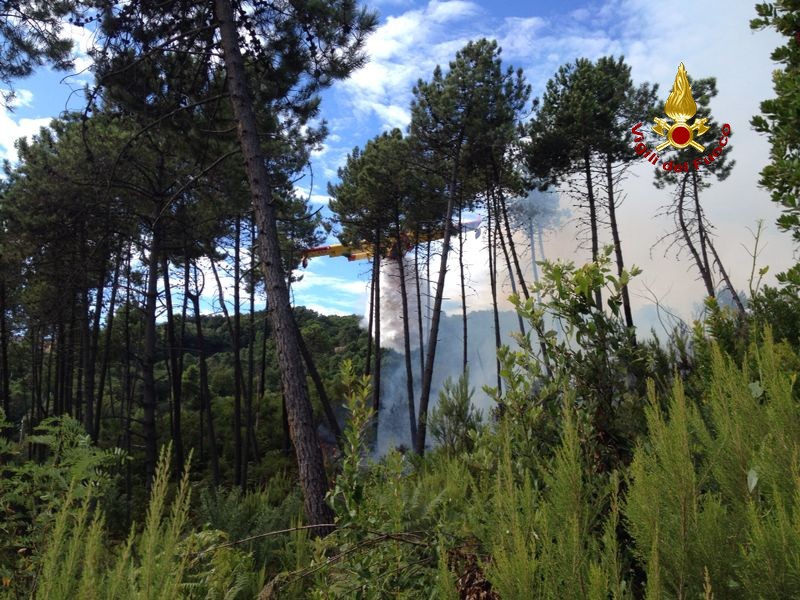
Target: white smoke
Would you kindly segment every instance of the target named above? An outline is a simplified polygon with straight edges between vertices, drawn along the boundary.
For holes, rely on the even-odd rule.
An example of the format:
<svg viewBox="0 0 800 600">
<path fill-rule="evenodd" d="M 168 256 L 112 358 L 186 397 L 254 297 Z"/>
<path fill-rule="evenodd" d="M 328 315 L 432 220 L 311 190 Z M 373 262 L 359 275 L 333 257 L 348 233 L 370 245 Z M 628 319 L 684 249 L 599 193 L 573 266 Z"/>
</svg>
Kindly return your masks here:
<svg viewBox="0 0 800 600">
<path fill-rule="evenodd" d="M 446 378 L 456 379 L 463 371 L 463 331 L 458 250 L 463 247 L 465 266 L 468 340 L 467 355 L 470 377 L 469 384 L 474 390 L 473 403 L 487 418 L 495 404 L 482 389 L 497 386 L 496 342 L 488 259 L 486 232 L 469 231 L 453 237 L 444 292 L 443 314 L 441 320 L 430 397 L 429 416 L 437 403 Z M 400 265 L 397 259 L 382 259 L 380 266 L 381 348 L 393 350 L 384 356 L 381 368 L 381 395 L 377 445 L 373 454 L 378 458 L 397 446 L 412 447 L 408 402 L 400 273 Z M 559 209 L 558 194 L 535 192 L 526 197 L 509 201 L 515 243 L 521 259 L 526 255 L 534 260 L 542 260 L 543 231 L 558 228 L 568 212 Z M 403 260 L 407 294 L 415 411 L 417 418 L 422 375 L 419 342 L 417 287 L 414 253 L 410 251 Z M 432 300 L 436 285 L 429 275 L 438 276 L 441 242 L 433 242 L 430 261 L 425 259 L 422 245 L 419 252 L 419 281 L 423 323 L 423 352 L 427 352 Z M 517 316 L 507 299 L 512 290 L 510 276 L 502 252 L 498 249 L 497 286 L 501 343 L 516 347 L 510 333 L 519 329 Z M 523 260 L 526 280 L 534 273 L 535 263 Z M 371 298 L 367 303 L 363 325 L 367 327 Z M 484 230 L 489 222 L 484 218 Z"/>
<path fill-rule="evenodd" d="M 382 259 L 380 266 L 380 302 L 381 348 L 393 350 L 384 356 L 381 368 L 381 403 L 378 421 L 378 439 L 374 454 L 377 458 L 397 446 L 412 447 L 405 355 L 400 265 L 397 259 Z M 497 385 L 496 349 L 493 313 L 485 308 L 491 297 L 487 274 L 485 238 L 474 231 L 462 233 L 467 282 L 468 328 L 468 363 L 470 371 L 470 387 L 474 388 L 473 402 L 487 418 L 493 403 L 482 387 Z M 454 235 L 445 287 L 445 308 L 451 313 L 442 315 L 430 395 L 429 415 L 438 403 L 439 393 L 448 377 L 456 379 L 463 370 L 463 332 L 458 261 L 459 238 Z M 413 251 L 403 258 L 408 307 L 415 413 L 417 419 L 422 371 L 419 342 L 419 323 L 417 293 L 417 275 Z M 419 280 L 423 327 L 423 352 L 427 352 L 432 297 L 435 293 L 436 282 L 431 282 L 428 270 L 438 276 L 440 242 L 434 242 L 430 262 L 419 251 Z M 516 328 L 516 315 L 509 310 L 504 291 L 499 289 L 498 299 L 501 304 L 500 325 L 502 344 L 514 344 L 508 333 Z M 369 318 L 370 302 L 368 302 L 363 323 L 366 328 Z M 472 310 L 476 306 L 484 308 Z"/>
<path fill-rule="evenodd" d="M 419 344 L 417 289 L 416 269 L 413 254 L 407 255 L 399 259 L 383 259 L 380 264 L 380 272 L 381 346 L 403 353 L 405 348 L 404 335 L 404 317 L 401 278 L 401 259 L 402 263 L 409 321 L 409 334 L 411 349 L 416 348 Z"/>
</svg>

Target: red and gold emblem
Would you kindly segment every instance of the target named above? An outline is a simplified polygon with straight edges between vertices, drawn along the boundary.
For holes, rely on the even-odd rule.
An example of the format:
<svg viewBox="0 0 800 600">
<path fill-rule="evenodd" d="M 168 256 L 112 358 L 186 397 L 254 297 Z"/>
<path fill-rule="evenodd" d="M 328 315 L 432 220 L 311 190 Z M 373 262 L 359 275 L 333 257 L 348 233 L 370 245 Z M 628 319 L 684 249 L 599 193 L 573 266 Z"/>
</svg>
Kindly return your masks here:
<svg viewBox="0 0 800 600">
<path fill-rule="evenodd" d="M 696 141 L 694 137 L 699 137 L 708 131 L 707 118 L 695 119 L 693 124 L 689 125 L 688 121 L 694 117 L 697 110 L 697 106 L 692 96 L 691 89 L 684 64 L 680 63 L 672 90 L 665 104 L 665 113 L 675 122 L 670 125 L 667 119 L 658 117 L 654 119 L 656 125 L 651 129 L 660 136 L 667 139 L 656 147 L 656 151 L 660 151 L 669 146 L 680 149 L 690 146 L 701 152 L 706 148 Z"/>
</svg>

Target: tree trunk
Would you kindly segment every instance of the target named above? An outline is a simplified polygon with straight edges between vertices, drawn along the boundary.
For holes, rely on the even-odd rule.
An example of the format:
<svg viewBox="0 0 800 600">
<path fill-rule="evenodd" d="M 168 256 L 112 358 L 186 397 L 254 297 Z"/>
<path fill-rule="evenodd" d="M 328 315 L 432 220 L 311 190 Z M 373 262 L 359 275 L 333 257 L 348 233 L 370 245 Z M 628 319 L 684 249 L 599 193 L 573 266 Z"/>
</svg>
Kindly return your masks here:
<svg viewBox="0 0 800 600">
<path fill-rule="evenodd" d="M 121 248 L 116 261 L 114 273 L 111 285 L 111 293 L 105 328 L 104 345 L 103 357 L 100 370 L 98 388 L 93 434 L 93 441 L 97 443 L 100 434 L 103 396 L 106 376 L 109 367 L 111 338 L 116 299 L 118 289 L 121 260 Z"/>
<path fill-rule="evenodd" d="M 531 254 L 531 262 L 534 280 L 534 282 L 537 286 L 536 295 L 537 304 L 541 304 L 541 293 L 538 288 L 539 281 L 539 277 L 537 259 L 535 244 L 536 243 L 535 236 L 535 227 L 533 218 L 529 218 L 529 234 Z"/>
<path fill-rule="evenodd" d="M 172 411 L 172 428 L 173 450 L 175 454 L 176 466 L 175 473 L 177 477 L 181 477 L 184 469 L 184 459 L 182 435 L 181 418 L 182 371 L 179 365 L 179 360 L 174 318 L 168 258 L 164 254 L 161 258 L 167 315 L 167 321 L 166 325 L 168 345 L 168 358 L 171 378 Z"/>
<path fill-rule="evenodd" d="M 718 268 L 731 294 L 740 316 L 745 316 L 746 312 L 742 302 L 729 277 L 711 240 L 707 239 L 708 246 L 711 250 Z"/>
<path fill-rule="evenodd" d="M 205 417 L 209 446 L 209 455 L 214 485 L 219 486 L 220 479 L 219 459 L 215 436 L 213 416 L 210 403 L 211 397 L 208 382 L 208 369 L 206 359 L 205 345 L 199 303 L 199 290 L 190 296 L 193 308 L 198 347 L 200 408 Z"/>
<path fill-rule="evenodd" d="M 701 258 L 692 240 L 685 218 L 684 203 L 685 205 L 686 191 L 687 173 L 683 178 L 679 194 L 677 212 L 679 224 L 685 243 L 693 257 L 703 280 L 709 297 L 715 297 L 715 290 L 710 270 L 705 269 L 705 263 Z"/>
<path fill-rule="evenodd" d="M 142 359 L 143 393 L 142 401 L 143 411 L 143 423 L 145 443 L 145 470 L 147 486 L 150 489 L 155 471 L 157 458 L 156 415 L 156 408 L 157 404 L 154 373 L 156 358 L 156 311 L 158 291 L 158 273 L 160 249 L 160 235 L 158 221 L 158 210 L 155 212 L 152 238 L 149 257 L 149 264 L 146 297 L 144 332 L 144 347 Z"/>
<path fill-rule="evenodd" d="M 697 221 L 698 235 L 701 254 L 705 271 L 710 274 L 712 270 L 707 251 L 707 233 L 705 230 L 703 215 L 699 200 L 698 178 L 696 170 L 691 171 L 693 192 L 695 208 L 695 217 Z"/>
<path fill-rule="evenodd" d="M 337 441 L 337 445 L 341 446 L 341 442 L 342 432 L 334 412 L 322 378 L 316 367 L 312 356 L 295 321 L 295 326 L 298 330 L 297 333 L 302 355 L 310 376 L 319 396 L 321 404 L 330 428 Z"/>
<path fill-rule="evenodd" d="M 462 318 L 462 373 L 466 373 L 468 365 L 468 326 L 464 268 L 464 238 L 462 228 L 462 207 L 459 205 L 458 218 L 459 258 L 460 292 L 461 290 Z"/>
<path fill-rule="evenodd" d="M 248 465 L 250 457 L 251 442 L 253 446 L 253 457 L 257 456 L 253 427 L 252 409 L 254 390 L 254 360 L 255 326 L 254 320 L 255 304 L 255 279 L 254 275 L 255 253 L 255 225 L 251 215 L 249 222 L 249 236 L 250 246 L 248 270 L 249 296 L 248 333 L 247 366 L 247 378 L 245 394 L 245 442 L 243 462 L 243 480 L 248 481 Z"/>
<path fill-rule="evenodd" d="M 216 16 L 218 20 L 228 87 L 253 202 L 259 234 L 259 248 L 270 306 L 270 313 L 287 407 L 287 416 L 298 462 L 300 483 L 303 489 L 305 512 L 310 524 L 318 525 L 332 523 L 334 513 L 325 500 L 328 486 L 321 449 L 317 439 L 299 346 L 281 261 L 275 208 L 269 182 L 269 177 L 260 143 L 253 106 L 248 94 L 244 62 L 240 50 L 238 32 L 230 0 L 215 0 Z M 327 529 L 317 528 L 312 531 L 316 534 L 327 534 Z"/>
<path fill-rule="evenodd" d="M 375 296 L 378 267 L 378 263 L 376 262 L 377 254 L 373 259 L 372 275 L 370 283 L 369 316 L 368 314 L 368 339 L 364 375 L 371 375 L 371 360 L 373 344 L 373 331 L 375 304 Z"/>
<path fill-rule="evenodd" d="M 234 449 L 234 485 L 241 486 L 241 450 L 242 446 L 241 429 L 241 380 L 242 375 L 238 349 L 238 333 L 235 323 L 231 318 L 225 301 L 223 287 L 214 261 L 210 260 L 212 271 L 217 284 L 219 301 L 233 346 L 234 354 L 234 420 L 233 427 Z M 233 295 L 238 296 L 236 290 Z M 235 289 L 239 288 L 237 283 Z"/>
<path fill-rule="evenodd" d="M 510 257 L 508 249 L 501 229 L 499 220 L 496 220 L 496 230 L 495 234 L 496 240 L 499 240 L 504 257 L 512 290 L 512 294 L 516 295 L 517 291 L 517 287 Z M 521 315 L 519 311 L 516 311 L 520 332 L 524 337 L 525 333 L 524 323 Z"/>
<path fill-rule="evenodd" d="M 234 450 L 235 472 L 235 485 L 240 485 L 242 489 L 246 489 L 246 482 L 243 478 L 243 453 L 242 426 L 242 392 L 243 372 L 241 360 L 241 322 L 240 299 L 241 265 L 241 218 L 238 214 L 235 220 L 234 269 L 234 308 L 233 333 L 235 384 L 234 389 L 234 434 L 235 446 Z"/>
<path fill-rule="evenodd" d="M 616 217 L 616 203 L 614 193 L 612 166 L 611 157 L 606 155 L 606 169 L 608 200 L 608 206 L 609 218 L 613 241 L 617 268 L 617 275 L 621 276 L 624 269 L 623 257 L 618 227 Z M 629 329 L 633 337 L 632 338 L 634 344 L 636 343 L 634 321 L 633 323 L 632 312 L 628 288 L 627 284 L 622 287 L 622 296 L 623 308 L 626 325 Z"/>
<path fill-rule="evenodd" d="M 523 274 L 513 238 L 504 195 L 502 191 L 498 189 L 497 196 L 501 211 L 501 215 L 504 226 L 508 246 L 521 290 L 525 299 L 529 299 L 529 291 L 525 280 Z"/>
<path fill-rule="evenodd" d="M 8 329 L 6 317 L 7 309 L 7 299 L 5 278 L 0 274 L 0 370 L 2 370 L 2 377 L 0 377 L 0 392 L 2 395 L 3 409 L 8 419 L 11 419 L 10 410 L 10 378 L 8 354 Z"/>
<path fill-rule="evenodd" d="M 399 213 L 395 212 L 395 220 L 397 243 L 397 257 L 399 268 L 403 326 L 404 346 L 408 408 L 410 423 L 410 439 L 413 443 L 416 437 L 416 420 L 414 400 L 414 391 L 413 370 L 412 366 L 408 300 L 406 283 L 405 260 L 405 248 L 402 240 L 400 218 Z"/>
<path fill-rule="evenodd" d="M 414 251 L 415 279 L 416 286 L 418 331 L 419 348 L 420 368 L 420 380 L 424 372 L 424 342 L 423 319 L 422 312 L 420 276 L 419 249 L 419 226 L 417 224 Z M 416 431 L 416 422 L 413 429 Z"/>
<path fill-rule="evenodd" d="M 374 441 L 377 445 L 377 436 L 379 419 L 380 403 L 381 381 L 381 331 L 380 278 L 381 244 L 380 229 L 376 227 L 376 231 L 375 256 L 374 254 L 376 279 L 374 285 L 375 289 L 374 310 L 374 361 L 372 375 L 372 406 L 374 413 L 373 419 L 374 437 Z"/>
<path fill-rule="evenodd" d="M 501 336 L 497 298 L 497 268 L 496 243 L 492 229 L 492 216 L 495 210 L 491 200 L 492 196 L 487 187 L 487 237 L 489 266 L 490 286 L 492 298 L 492 303 L 495 337 L 495 346 L 496 350 L 495 354 L 497 385 L 498 394 L 502 391 L 501 367 L 499 357 L 499 351 L 501 344 Z"/>
<path fill-rule="evenodd" d="M 584 155 L 584 165 L 590 214 L 591 243 L 592 261 L 596 263 L 599 258 L 599 245 L 598 226 L 596 205 L 591 174 L 590 157 L 588 148 Z M 602 301 L 602 294 L 599 286 L 595 291 L 595 303 L 597 308 L 602 310 L 603 306 Z"/>
<path fill-rule="evenodd" d="M 444 219 L 444 233 L 441 258 L 427 350 L 425 371 L 422 378 L 417 431 L 417 437 L 415 441 L 415 451 L 420 456 L 424 454 L 427 428 L 427 416 L 438 337 L 441 316 L 448 257 L 450 249 L 452 229 L 452 220 L 457 184 L 457 175 L 460 165 L 459 155 L 463 137 L 462 132 L 456 145 L 454 163 L 450 181 L 447 205 Z"/>
</svg>

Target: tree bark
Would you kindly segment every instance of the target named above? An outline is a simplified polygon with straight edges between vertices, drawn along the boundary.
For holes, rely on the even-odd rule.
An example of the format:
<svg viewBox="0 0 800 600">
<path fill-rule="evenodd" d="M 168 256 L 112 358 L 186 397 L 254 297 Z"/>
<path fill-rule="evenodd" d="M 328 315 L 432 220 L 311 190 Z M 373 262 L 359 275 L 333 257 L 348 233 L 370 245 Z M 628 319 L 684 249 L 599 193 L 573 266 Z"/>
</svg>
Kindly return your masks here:
<svg viewBox="0 0 800 600">
<path fill-rule="evenodd" d="M 686 191 L 687 173 L 683 178 L 679 194 L 677 212 L 679 225 L 686 244 L 695 261 L 705 285 L 709 297 L 715 297 L 715 290 L 710 270 L 705 269 L 705 264 L 702 260 L 692 240 L 685 218 L 684 203 L 685 205 Z"/>
<path fill-rule="evenodd" d="M 374 309 L 374 359 L 372 375 L 372 406 L 374 413 L 373 419 L 374 437 L 374 441 L 377 445 L 377 436 L 379 419 L 380 403 L 381 381 L 381 328 L 380 283 L 381 240 L 380 233 L 380 229 L 376 228 L 375 256 L 374 254 L 376 279 L 374 285 L 375 290 Z"/>
<path fill-rule="evenodd" d="M 98 389 L 93 432 L 93 440 L 96 444 L 99 438 L 101 427 L 101 420 L 105 381 L 109 366 L 111 339 L 116 299 L 118 289 L 121 258 L 121 248 L 117 258 L 111 285 L 111 293 L 105 328 L 104 345 L 104 351 L 99 376 Z"/>
<path fill-rule="evenodd" d="M 741 317 L 745 316 L 746 312 L 742 302 L 729 277 L 713 244 L 710 239 L 707 239 L 708 246 L 711 250 L 721 274 L 731 294 L 733 300 Z"/>
<path fill-rule="evenodd" d="M 419 225 L 417 225 L 414 252 L 415 276 L 417 303 L 417 311 L 420 365 L 420 379 L 424 372 L 424 333 L 423 326 L 421 285 L 419 271 L 420 271 L 419 254 Z M 416 431 L 416 422 L 413 429 Z"/>
<path fill-rule="evenodd" d="M 624 269 L 623 255 L 621 246 L 621 242 L 616 217 L 616 203 L 614 193 L 612 166 L 611 157 L 606 155 L 606 170 L 609 218 L 613 241 L 617 268 L 617 275 L 621 276 Z M 635 328 L 632 316 L 632 312 L 628 288 L 627 284 L 622 287 L 622 295 L 623 309 L 626 325 L 629 329 L 633 337 L 633 343 L 636 344 L 635 332 Z"/>
<path fill-rule="evenodd" d="M 0 377 L 0 391 L 2 395 L 3 408 L 7 418 L 11 419 L 10 410 L 10 377 L 8 355 L 8 329 L 6 317 L 7 307 L 7 298 L 5 278 L 0 274 L 0 370 L 2 370 L 2 377 Z"/>
<path fill-rule="evenodd" d="M 375 304 L 375 293 L 378 268 L 378 264 L 376 261 L 376 255 L 373 259 L 372 275 L 370 283 L 370 297 L 369 301 L 368 330 L 367 350 L 366 357 L 364 375 L 371 375 L 371 362 L 373 343 L 373 331 Z"/>
<path fill-rule="evenodd" d="M 587 189 L 587 196 L 589 204 L 590 214 L 591 243 L 592 261 L 596 263 L 599 258 L 599 242 L 596 204 L 591 173 L 590 156 L 588 148 L 584 155 L 584 166 Z M 602 301 L 602 294 L 599 286 L 595 291 L 595 303 L 597 308 L 602 310 L 603 306 Z"/>
<path fill-rule="evenodd" d="M 458 216 L 459 257 L 459 267 L 462 313 L 462 373 L 466 373 L 468 365 L 468 323 L 465 285 L 464 264 L 464 238 L 462 228 L 462 212 L 463 208 L 459 205 Z"/>
<path fill-rule="evenodd" d="M 495 345 L 496 351 L 495 353 L 497 388 L 499 394 L 502 390 L 502 386 L 501 369 L 499 357 L 499 351 L 501 344 L 501 336 L 497 298 L 497 267 L 496 243 L 492 225 L 492 216 L 495 210 L 492 204 L 492 195 L 487 187 L 487 234 L 490 286 L 492 298 L 492 303 L 495 338 Z"/>
<path fill-rule="evenodd" d="M 413 443 L 416 437 L 416 420 L 414 400 L 414 387 L 411 351 L 408 299 L 406 283 L 405 260 L 405 250 L 401 235 L 400 214 L 396 212 L 395 218 L 395 222 L 397 242 L 397 257 L 399 269 L 401 297 L 403 316 L 403 327 L 406 376 L 407 395 L 410 424 L 410 439 Z"/>
<path fill-rule="evenodd" d="M 258 134 L 254 109 L 247 90 L 246 73 L 239 45 L 238 32 L 230 0 L 215 0 L 216 16 L 218 20 L 228 87 L 251 192 L 259 236 L 259 248 L 270 306 L 270 314 L 287 408 L 287 416 L 297 458 L 300 482 L 304 493 L 304 508 L 310 524 L 332 523 L 334 513 L 325 501 L 328 486 L 321 449 L 318 443 L 299 345 L 280 256 L 276 209 L 269 184 L 269 178 Z M 329 532 L 324 528 L 313 529 L 315 534 L 322 535 Z"/>
<path fill-rule="evenodd" d="M 508 249 L 498 220 L 496 220 L 496 230 L 495 234 L 496 240 L 499 240 L 506 264 L 510 283 L 511 283 L 512 293 L 516 295 L 517 291 L 517 286 L 515 281 L 515 277 Z M 520 313 L 516 310 L 520 332 L 524 337 L 525 333 L 524 322 Z"/>
<path fill-rule="evenodd" d="M 225 300 L 223 287 L 214 261 L 210 260 L 212 271 L 217 284 L 219 301 L 233 346 L 234 353 L 234 419 L 233 428 L 234 450 L 234 485 L 241 486 L 241 451 L 242 447 L 241 428 L 241 388 L 242 374 L 238 348 L 238 333 L 235 323 L 231 318 Z M 238 288 L 238 283 L 234 288 Z M 235 290 L 234 295 L 238 295 Z"/>
<path fill-rule="evenodd" d="M 417 431 L 417 437 L 415 441 L 415 451 L 420 456 L 424 455 L 427 426 L 427 415 L 432 382 L 432 378 L 440 325 L 448 256 L 450 250 L 452 229 L 452 218 L 457 185 L 457 176 L 460 166 L 460 151 L 463 140 L 463 132 L 459 137 L 456 145 L 452 172 L 449 185 L 447 206 L 444 218 L 444 233 L 441 258 L 427 350 L 425 371 L 422 378 Z"/>
<path fill-rule="evenodd" d="M 245 490 L 246 482 L 243 478 L 243 459 L 242 420 L 242 392 L 243 372 L 241 360 L 241 322 L 240 299 L 241 265 L 241 218 L 238 214 L 235 220 L 234 261 L 234 302 L 233 339 L 235 381 L 234 390 L 234 434 L 235 446 L 234 450 L 235 472 L 235 485 L 239 485 Z"/>
<path fill-rule="evenodd" d="M 200 410 L 204 414 L 207 428 L 209 451 L 213 481 L 215 486 L 220 485 L 220 478 L 219 459 L 215 436 L 213 416 L 210 403 L 211 397 L 208 382 L 208 369 L 206 359 L 205 345 L 199 303 L 199 290 L 189 296 L 192 303 L 197 337 L 200 384 L 199 388 L 200 398 Z"/>
<path fill-rule="evenodd" d="M 154 215 L 154 223 L 149 258 L 149 263 L 145 310 L 144 337 L 144 347 L 142 359 L 143 393 L 142 401 L 143 413 L 143 423 L 145 443 L 145 470 L 147 486 L 150 489 L 155 471 L 157 458 L 156 415 L 156 408 L 157 402 L 155 385 L 154 370 L 156 359 L 156 310 L 158 291 L 158 273 L 160 249 L 160 235 L 158 221 L 158 210 Z"/>
<path fill-rule="evenodd" d="M 182 435 L 181 418 L 182 370 L 179 365 L 179 354 L 177 344 L 177 337 L 175 333 L 175 324 L 169 272 L 169 260 L 164 254 L 161 258 L 163 280 L 167 313 L 167 321 L 166 325 L 168 345 L 168 358 L 171 378 L 172 410 L 172 428 L 173 450 L 175 454 L 176 466 L 175 473 L 178 478 L 182 475 L 184 468 L 184 459 Z"/>
<path fill-rule="evenodd" d="M 704 223 L 702 209 L 699 200 L 699 193 L 698 178 L 696 170 L 691 171 L 693 192 L 695 208 L 695 217 L 697 222 L 699 245 L 705 271 L 710 274 L 712 269 L 708 256 L 707 247 L 707 234 Z"/>
</svg>

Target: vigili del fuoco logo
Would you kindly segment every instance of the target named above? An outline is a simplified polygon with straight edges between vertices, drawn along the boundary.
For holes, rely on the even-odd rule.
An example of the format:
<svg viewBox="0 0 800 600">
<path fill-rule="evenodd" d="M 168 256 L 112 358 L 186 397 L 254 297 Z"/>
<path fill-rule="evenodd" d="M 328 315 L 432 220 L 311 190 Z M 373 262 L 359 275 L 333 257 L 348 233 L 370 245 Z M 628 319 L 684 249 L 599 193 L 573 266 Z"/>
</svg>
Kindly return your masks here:
<svg viewBox="0 0 800 600">
<path fill-rule="evenodd" d="M 697 113 L 697 106 L 692 94 L 685 67 L 681 62 L 674 83 L 665 105 L 665 114 L 674 122 L 670 123 L 668 119 L 656 117 L 652 129 L 662 140 L 652 151 L 644 144 L 644 133 L 641 129 L 643 123 L 637 123 L 631 130 L 634 136 L 636 154 L 655 166 L 659 164 L 659 152 L 670 146 L 678 150 L 690 147 L 700 153 L 705 152 L 709 140 L 699 140 L 709 129 L 707 118 L 695 119 L 690 125 L 689 122 Z M 730 125 L 726 123 L 721 128 L 722 134 L 711 150 L 689 162 L 676 163 L 671 160 L 660 163 L 664 171 L 685 172 L 691 169 L 698 170 L 704 165 L 709 165 L 721 155 L 731 133 Z"/>
</svg>

